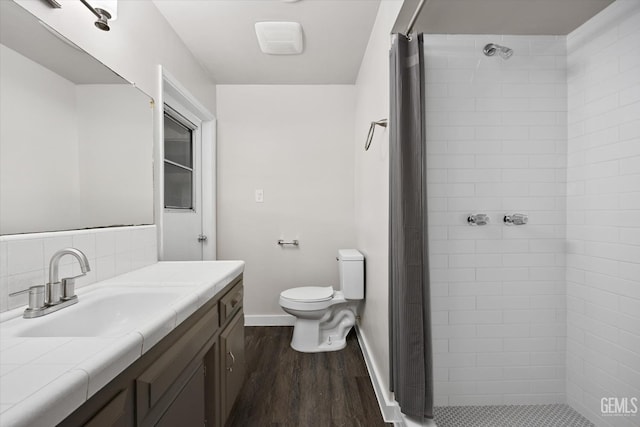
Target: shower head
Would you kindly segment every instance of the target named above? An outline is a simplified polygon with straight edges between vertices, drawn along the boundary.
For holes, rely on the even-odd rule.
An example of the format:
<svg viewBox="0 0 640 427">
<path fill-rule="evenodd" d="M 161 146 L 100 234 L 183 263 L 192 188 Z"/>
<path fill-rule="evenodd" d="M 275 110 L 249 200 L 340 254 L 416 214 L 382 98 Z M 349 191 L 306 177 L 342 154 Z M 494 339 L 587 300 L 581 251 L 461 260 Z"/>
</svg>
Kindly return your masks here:
<svg viewBox="0 0 640 427">
<path fill-rule="evenodd" d="M 487 56 L 493 56 L 497 53 L 500 57 L 504 59 L 509 59 L 513 55 L 514 51 L 507 47 L 492 43 L 490 43 L 484 46 L 483 53 Z"/>
</svg>

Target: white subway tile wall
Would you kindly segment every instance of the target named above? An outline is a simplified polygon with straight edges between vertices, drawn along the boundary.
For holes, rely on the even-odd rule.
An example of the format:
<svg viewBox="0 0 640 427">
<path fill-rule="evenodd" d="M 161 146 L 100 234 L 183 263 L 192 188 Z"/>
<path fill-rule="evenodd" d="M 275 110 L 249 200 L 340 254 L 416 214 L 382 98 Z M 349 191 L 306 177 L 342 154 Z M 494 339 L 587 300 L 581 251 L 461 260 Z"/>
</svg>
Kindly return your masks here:
<svg viewBox="0 0 640 427">
<path fill-rule="evenodd" d="M 68 247 L 74 247 L 83 251 L 88 258 L 91 270 L 87 275 L 77 280 L 77 288 L 155 263 L 157 259 L 156 225 L 143 226 L 119 227 L 0 236 L 0 312 L 27 305 L 28 295 L 10 296 L 8 294 L 48 281 L 49 273 L 49 260 L 56 251 Z M 80 275 L 80 269 L 73 256 L 62 257 L 59 271 L 60 277 Z"/>
<path fill-rule="evenodd" d="M 620 0 L 567 37 L 568 109 L 569 136 L 568 141 L 567 250 L 567 400 L 570 405 L 600 426 L 640 426 L 640 413 L 632 417 L 615 417 L 601 413 L 601 398 L 640 398 L 640 2 Z"/>
<path fill-rule="evenodd" d="M 432 291 L 433 335 L 438 344 L 434 351 L 436 405 L 480 405 L 551 403 L 565 402 L 566 293 L 564 280 L 567 111 L 566 42 L 564 37 L 481 35 L 426 35 L 425 41 L 428 172 L 428 193 Z M 481 49 L 490 42 L 506 45 L 516 52 L 510 60 L 484 56 Z M 530 222 L 524 226 L 508 226 L 503 223 L 504 214 L 528 213 Z M 492 218 L 487 226 L 468 226 L 466 217 L 472 213 L 487 213 Z"/>
</svg>

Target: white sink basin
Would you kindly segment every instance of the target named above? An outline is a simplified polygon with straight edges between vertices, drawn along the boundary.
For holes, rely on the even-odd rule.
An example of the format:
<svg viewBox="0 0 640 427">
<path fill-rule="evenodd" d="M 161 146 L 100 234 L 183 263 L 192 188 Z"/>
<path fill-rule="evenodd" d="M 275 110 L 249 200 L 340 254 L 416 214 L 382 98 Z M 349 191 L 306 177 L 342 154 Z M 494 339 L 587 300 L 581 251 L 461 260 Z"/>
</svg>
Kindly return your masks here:
<svg viewBox="0 0 640 427">
<path fill-rule="evenodd" d="M 78 303 L 42 317 L 30 319 L 17 318 L 3 323 L 2 336 L 9 337 L 110 337 L 124 335 L 160 313 L 166 313 L 167 307 L 171 305 L 189 292 L 189 288 L 174 288 L 115 287 L 98 289 L 79 295 Z"/>
</svg>

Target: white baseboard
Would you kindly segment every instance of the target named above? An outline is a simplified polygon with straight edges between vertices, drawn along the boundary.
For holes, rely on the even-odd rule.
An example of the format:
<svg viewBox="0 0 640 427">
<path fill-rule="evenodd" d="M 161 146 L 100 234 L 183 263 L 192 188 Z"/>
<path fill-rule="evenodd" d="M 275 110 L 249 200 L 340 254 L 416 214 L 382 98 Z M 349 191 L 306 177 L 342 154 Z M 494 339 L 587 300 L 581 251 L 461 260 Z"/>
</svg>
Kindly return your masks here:
<svg viewBox="0 0 640 427">
<path fill-rule="evenodd" d="M 429 419 L 423 420 L 417 420 L 407 416 L 404 414 L 402 414 L 403 422 L 403 427 L 437 427 L 437 426 L 434 420 Z"/>
<path fill-rule="evenodd" d="M 295 323 L 295 317 L 287 314 L 277 315 L 249 315 L 245 314 L 245 326 L 293 326 Z"/>
<path fill-rule="evenodd" d="M 379 376 L 372 361 L 372 357 L 369 351 L 366 340 L 360 331 L 358 327 L 355 327 L 356 333 L 363 355 L 374 389 L 384 421 L 390 423 L 397 427 L 437 427 L 435 420 L 429 420 L 417 421 L 408 417 L 402 413 L 399 404 L 394 400 L 388 400 L 383 390 L 383 386 L 380 381 Z"/>
<path fill-rule="evenodd" d="M 383 418 L 385 422 L 394 424 L 394 426 L 405 427 L 405 423 L 398 404 L 396 401 L 387 399 L 381 383 L 379 374 L 377 372 L 373 363 L 371 354 L 370 354 L 366 340 L 361 333 L 357 325 L 355 328 L 357 337 L 361 347 L 364 359 L 374 390 Z"/>
</svg>

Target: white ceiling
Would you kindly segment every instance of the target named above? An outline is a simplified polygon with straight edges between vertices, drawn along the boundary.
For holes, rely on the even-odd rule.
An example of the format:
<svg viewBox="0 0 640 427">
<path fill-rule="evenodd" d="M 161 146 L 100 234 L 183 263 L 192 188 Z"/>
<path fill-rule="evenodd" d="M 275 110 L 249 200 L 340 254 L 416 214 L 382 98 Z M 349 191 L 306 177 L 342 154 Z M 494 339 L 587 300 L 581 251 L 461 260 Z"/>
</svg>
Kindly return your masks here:
<svg viewBox="0 0 640 427">
<path fill-rule="evenodd" d="M 377 12 L 380 0 L 303 0 L 294 3 L 276 0 L 153 0 L 156 6 L 195 56 L 218 84 L 351 84 L 355 82 Z M 295 21 L 303 25 L 304 51 L 301 55 L 266 55 L 260 51 L 253 25 L 260 21 Z"/>
<path fill-rule="evenodd" d="M 427 0 L 413 31 L 435 34 L 497 34 L 520 35 L 566 35 L 578 27 L 614 1 L 615 0 Z M 405 33 L 409 22 L 420 0 L 405 0 L 405 1 L 392 31 Z"/>
</svg>

